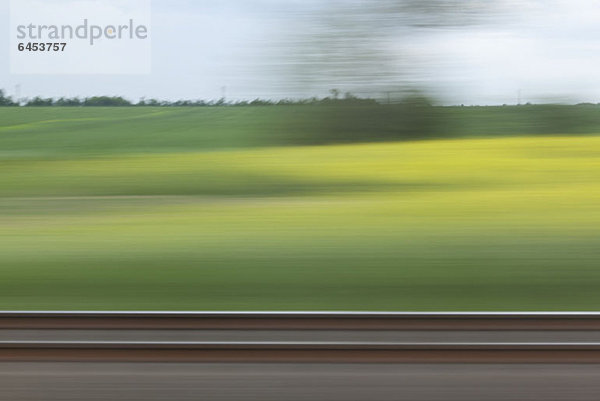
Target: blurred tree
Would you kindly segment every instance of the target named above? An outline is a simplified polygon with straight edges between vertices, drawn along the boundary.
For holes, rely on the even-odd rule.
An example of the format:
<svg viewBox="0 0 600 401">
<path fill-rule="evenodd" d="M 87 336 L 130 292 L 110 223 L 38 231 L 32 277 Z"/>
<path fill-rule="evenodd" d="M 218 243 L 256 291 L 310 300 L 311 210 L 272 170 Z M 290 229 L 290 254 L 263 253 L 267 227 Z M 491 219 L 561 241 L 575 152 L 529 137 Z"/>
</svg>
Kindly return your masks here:
<svg viewBox="0 0 600 401">
<path fill-rule="evenodd" d="M 9 106 L 14 106 L 17 104 L 15 103 L 14 103 L 10 97 L 6 96 L 4 90 L 0 89 L 0 107 Z"/>
<path fill-rule="evenodd" d="M 96 96 L 98 97 L 94 97 L 86 98 L 83 102 L 83 106 L 98 107 L 98 106 L 103 107 L 110 107 L 110 106 L 114 107 L 131 106 L 131 103 L 127 100 L 121 97 Z"/>
<path fill-rule="evenodd" d="M 34 98 L 27 101 L 26 106 L 31 107 L 46 107 L 51 106 L 54 104 L 54 100 L 51 98 L 42 98 L 38 96 Z"/>
<path fill-rule="evenodd" d="M 362 93 L 380 93 L 391 88 L 415 88 L 415 79 L 422 70 L 417 59 L 407 54 L 402 54 L 402 44 L 414 42 L 417 35 L 436 29 L 446 29 L 484 22 L 487 18 L 499 16 L 510 0 L 486 1 L 474 0 L 331 0 L 310 8 L 305 15 L 302 31 L 287 38 L 290 60 L 285 64 L 291 66 L 290 75 L 294 84 L 300 88 L 322 91 L 334 85 L 344 91 L 353 90 Z"/>
<path fill-rule="evenodd" d="M 77 98 L 66 98 L 62 97 L 57 100 L 54 103 L 55 106 L 66 107 L 78 107 L 82 105 L 81 99 Z"/>
</svg>

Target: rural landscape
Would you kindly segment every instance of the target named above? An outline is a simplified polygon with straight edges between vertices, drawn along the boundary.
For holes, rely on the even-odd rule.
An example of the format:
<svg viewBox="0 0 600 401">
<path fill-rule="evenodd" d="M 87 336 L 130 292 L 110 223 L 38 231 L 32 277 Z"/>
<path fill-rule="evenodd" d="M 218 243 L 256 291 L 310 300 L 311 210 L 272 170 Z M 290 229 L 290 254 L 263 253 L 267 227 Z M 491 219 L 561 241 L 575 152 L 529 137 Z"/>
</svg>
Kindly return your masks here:
<svg viewBox="0 0 600 401">
<path fill-rule="evenodd" d="M 432 106 L 421 97 L 393 104 L 333 98 L 301 104 L 215 104 L 203 106 L 41 107 L 0 107 L 0 236 L 2 310 L 31 310 L 596 310 L 599 304 L 600 172 L 600 106 L 590 104 L 469 107 Z"/>
<path fill-rule="evenodd" d="M 0 401 L 599 401 L 600 387 L 600 0 L 0 0 L 0 45 L 5 51 L 0 63 Z"/>
</svg>

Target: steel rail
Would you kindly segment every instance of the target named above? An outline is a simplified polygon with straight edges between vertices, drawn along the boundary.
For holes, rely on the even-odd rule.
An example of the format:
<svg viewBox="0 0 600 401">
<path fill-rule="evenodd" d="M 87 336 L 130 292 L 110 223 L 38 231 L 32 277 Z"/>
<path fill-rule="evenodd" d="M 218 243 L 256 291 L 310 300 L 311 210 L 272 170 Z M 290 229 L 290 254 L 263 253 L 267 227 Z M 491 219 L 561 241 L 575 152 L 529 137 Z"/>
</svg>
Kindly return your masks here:
<svg viewBox="0 0 600 401">
<path fill-rule="evenodd" d="M 212 343 L 92 342 L 0 342 L 0 362 L 138 362 L 255 363 L 525 363 L 600 363 L 600 343 L 428 343 L 391 343 L 387 344 L 377 343 Z"/>
<path fill-rule="evenodd" d="M 203 330 L 207 329 L 236 330 L 411 330 L 600 330 L 600 313 L 596 312 L 422 312 L 123 312 L 119 311 L 109 312 L 29 311 L 0 311 L 0 329 L 103 329 L 124 330 L 128 329 L 153 330 L 157 329 L 180 330 Z"/>
</svg>

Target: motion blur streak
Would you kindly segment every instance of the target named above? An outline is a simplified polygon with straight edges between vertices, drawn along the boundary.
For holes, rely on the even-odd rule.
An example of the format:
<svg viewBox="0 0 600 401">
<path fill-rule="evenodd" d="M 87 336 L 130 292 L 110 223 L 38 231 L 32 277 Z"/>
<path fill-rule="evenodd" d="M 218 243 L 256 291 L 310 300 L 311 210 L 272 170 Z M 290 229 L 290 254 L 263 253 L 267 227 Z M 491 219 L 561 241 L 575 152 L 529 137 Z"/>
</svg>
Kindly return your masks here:
<svg viewBox="0 0 600 401">
<path fill-rule="evenodd" d="M 585 77 L 579 63 L 593 64 L 600 11 L 594 2 L 514 0 L 485 1 L 433 0 L 228 1 L 223 3 L 155 0 L 156 76 L 86 79 L 29 77 L 0 93 L 0 301 L 1 309 L 127 310 L 596 310 L 600 302 L 600 136 L 600 106 L 590 100 L 588 83 L 575 85 L 565 98 L 564 85 Z M 553 74 L 532 85 L 527 62 Z M 209 76 L 221 98 L 198 83 Z M 63 92 L 74 81 L 83 86 L 77 94 Z M 234 61 L 224 55 L 243 49 Z M 180 88 L 178 95 L 156 87 Z M 448 91 L 448 76 L 459 90 Z M 482 64 L 492 72 L 481 79 Z M 112 88 L 114 96 L 97 93 Z M 557 88 L 552 98 L 546 88 Z"/>
<path fill-rule="evenodd" d="M 137 401 L 247 400 L 258 401 L 307 401 L 312 400 L 349 401 L 373 400 L 378 401 L 476 401 L 487 400 L 520 401 L 525 399 L 535 401 L 596 401 L 600 386 L 600 367 L 595 365 L 478 365 L 447 364 L 443 365 L 404 365 L 278 364 L 272 365 L 252 364 L 59 364 L 13 363 L 0 365 L 0 383 L 3 399 L 14 401 L 61 401 L 68 400 L 89 401 L 120 400 Z"/>
<path fill-rule="evenodd" d="M 579 135 L 473 138 L 315 146 L 279 146 L 218 150 L 202 142 L 210 130 L 196 131 L 195 122 L 202 118 L 230 127 L 224 118 L 247 119 L 247 109 L 168 110 L 153 118 L 135 109 L 92 109 L 59 110 L 66 120 L 0 129 L 3 157 L 0 176 L 1 298 L 3 309 L 257 310 L 595 310 L 600 301 L 598 265 L 600 229 L 600 137 Z M 47 110 L 12 109 L 0 115 L 34 120 Z M 146 132 L 154 132 L 145 152 L 134 153 L 130 147 L 142 146 Z M 180 133 L 162 135 L 154 131 L 162 124 Z M 86 115 L 98 119 L 86 124 L 75 120 Z M 235 131 L 242 138 L 252 134 Z"/>
</svg>

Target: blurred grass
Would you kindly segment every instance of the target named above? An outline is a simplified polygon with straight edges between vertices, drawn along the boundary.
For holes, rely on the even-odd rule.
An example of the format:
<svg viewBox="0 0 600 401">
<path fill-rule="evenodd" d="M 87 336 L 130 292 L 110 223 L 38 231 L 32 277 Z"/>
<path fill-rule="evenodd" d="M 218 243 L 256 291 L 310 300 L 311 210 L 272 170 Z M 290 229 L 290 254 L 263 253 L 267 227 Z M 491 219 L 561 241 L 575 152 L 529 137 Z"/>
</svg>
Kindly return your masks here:
<svg viewBox="0 0 600 401">
<path fill-rule="evenodd" d="M 114 153 L 187 151 L 223 148 L 259 146 L 284 143 L 276 137 L 284 124 L 278 112 L 272 108 L 154 108 L 148 107 L 134 108 L 126 107 L 84 108 L 52 107 L 48 108 L 0 108 L 0 158 L 10 158 L 87 157 Z"/>
<path fill-rule="evenodd" d="M 88 149 L 102 149 L 95 155 L 76 152 L 33 158 L 32 153 L 62 148 L 50 140 L 67 134 L 57 128 L 33 132 L 27 127 L 20 138 L 11 127 L 8 134 L 0 129 L 1 156 L 0 170 L 0 309 L 72 309 L 407 310 L 598 310 L 600 303 L 600 137 L 540 137 L 440 140 L 414 142 L 303 147 L 278 147 L 218 150 L 164 146 L 166 139 L 150 135 L 147 147 L 136 153 L 124 151 L 142 139 L 141 131 L 103 132 L 120 143 L 94 148 L 98 133 L 82 132 Z M 180 136 L 177 114 L 165 126 Z M 230 139 L 214 137 L 216 141 L 237 143 L 235 136 L 245 134 L 232 129 Z M 20 119 L 20 124 L 40 124 L 32 116 Z M 87 110 L 76 111 L 78 118 L 89 118 Z M 116 115 L 115 126 L 123 126 Z"/>
<path fill-rule="evenodd" d="M 484 107 L 434 107 L 412 103 L 392 105 L 356 104 L 335 105 L 212 107 L 30 107 L 24 108 L 0 107 L 0 161 L 12 160 L 61 159 L 88 158 L 115 154 L 193 152 L 224 149 L 254 148 L 272 146 L 308 145 L 448 138 L 508 136 L 593 134 L 600 132 L 600 105 L 540 105 Z"/>
</svg>

